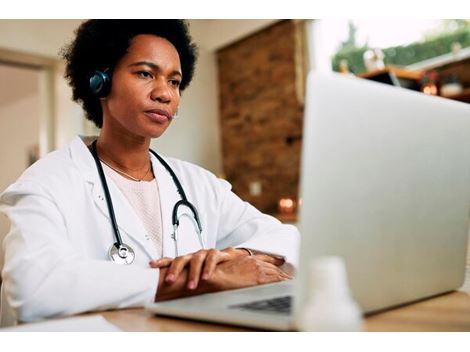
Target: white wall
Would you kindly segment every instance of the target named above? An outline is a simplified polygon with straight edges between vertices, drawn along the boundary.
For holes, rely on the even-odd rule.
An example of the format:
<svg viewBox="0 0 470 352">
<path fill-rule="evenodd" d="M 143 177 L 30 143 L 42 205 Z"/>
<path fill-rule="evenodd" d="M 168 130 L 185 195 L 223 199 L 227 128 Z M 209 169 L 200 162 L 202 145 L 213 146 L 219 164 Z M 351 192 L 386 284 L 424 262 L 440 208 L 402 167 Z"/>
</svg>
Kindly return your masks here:
<svg viewBox="0 0 470 352">
<path fill-rule="evenodd" d="M 214 51 L 222 47 L 230 44 L 263 28 L 273 23 L 278 20 L 265 19 L 235 20 L 228 19 L 220 20 L 215 19 L 211 20 L 189 20 L 191 32 L 198 45 L 210 51 Z"/>
<path fill-rule="evenodd" d="M 40 85 L 41 73 L 35 70 L 0 65 L 0 160 L 0 193 L 18 177 L 29 164 L 29 151 L 36 146 L 39 146 L 40 114 L 37 113 L 41 108 L 40 98 L 42 93 Z M 0 245 L 10 226 L 9 222 L 4 214 L 0 214 Z M 0 249 L 0 270 L 3 266 L 3 254 Z M 15 82 L 14 86 L 10 82 Z"/>
<path fill-rule="evenodd" d="M 0 22 L 0 47 L 4 48 L 56 58 L 61 47 L 73 39 L 73 30 L 80 24 L 81 20 L 8 20 L 2 19 Z"/>
<path fill-rule="evenodd" d="M 73 33 L 76 27 L 80 24 L 81 20 L 0 20 L 0 48 L 29 54 L 38 55 L 59 60 L 58 54 L 61 48 L 73 39 Z M 52 102 L 43 102 L 42 107 L 48 108 L 49 113 L 55 113 L 55 121 L 48 121 L 52 123 L 54 140 L 47 143 L 57 148 L 62 146 L 72 139 L 75 135 L 83 133 L 83 114 L 81 109 L 78 105 L 71 101 L 71 90 L 63 77 L 63 65 L 58 65 L 58 71 L 50 73 L 52 77 L 46 77 L 50 81 L 49 87 L 52 91 L 47 92 L 54 97 Z"/>
<path fill-rule="evenodd" d="M 15 180 L 28 164 L 28 157 L 27 148 L 34 146 L 39 144 L 40 117 L 38 113 L 40 109 L 40 71 L 29 69 L 13 67 L 0 64 L 0 114 L 0 193 L 10 183 Z M 10 83 L 15 81 L 15 85 Z"/>
</svg>

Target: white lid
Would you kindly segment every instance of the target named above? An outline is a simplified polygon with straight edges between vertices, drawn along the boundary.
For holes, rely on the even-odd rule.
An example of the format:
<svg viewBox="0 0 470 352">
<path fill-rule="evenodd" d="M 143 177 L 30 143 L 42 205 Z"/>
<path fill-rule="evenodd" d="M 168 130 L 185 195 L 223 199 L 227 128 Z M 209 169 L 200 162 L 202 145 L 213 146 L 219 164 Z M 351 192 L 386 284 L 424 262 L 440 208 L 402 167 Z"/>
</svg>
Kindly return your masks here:
<svg viewBox="0 0 470 352">
<path fill-rule="evenodd" d="M 312 292 L 317 292 L 321 291 L 329 294 L 342 295 L 349 295 L 349 290 L 348 286 L 346 269 L 344 261 L 341 257 L 335 256 L 326 256 L 324 257 L 318 257 L 312 260 L 310 264 L 310 283 Z"/>
</svg>

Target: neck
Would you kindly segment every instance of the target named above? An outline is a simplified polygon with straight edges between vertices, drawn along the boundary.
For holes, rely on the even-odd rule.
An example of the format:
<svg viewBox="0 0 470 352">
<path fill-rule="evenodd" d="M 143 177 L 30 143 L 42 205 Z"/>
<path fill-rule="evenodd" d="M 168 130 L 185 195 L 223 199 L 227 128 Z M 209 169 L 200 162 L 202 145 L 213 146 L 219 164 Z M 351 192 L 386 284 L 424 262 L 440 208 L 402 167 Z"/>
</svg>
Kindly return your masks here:
<svg viewBox="0 0 470 352">
<path fill-rule="evenodd" d="M 97 141 L 97 149 L 100 159 L 118 168 L 123 171 L 131 173 L 134 172 L 141 173 L 141 171 L 149 166 L 149 155 L 148 151 L 150 143 L 150 138 L 146 138 L 129 135 L 128 131 L 126 133 L 110 129 L 103 127 Z"/>
</svg>

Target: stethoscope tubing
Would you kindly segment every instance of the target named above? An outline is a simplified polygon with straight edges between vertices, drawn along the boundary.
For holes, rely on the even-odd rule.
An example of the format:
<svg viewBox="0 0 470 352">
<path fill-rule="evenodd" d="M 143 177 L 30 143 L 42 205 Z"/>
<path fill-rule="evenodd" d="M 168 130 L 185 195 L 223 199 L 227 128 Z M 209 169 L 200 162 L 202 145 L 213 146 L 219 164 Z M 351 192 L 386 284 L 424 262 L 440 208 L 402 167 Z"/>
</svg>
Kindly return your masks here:
<svg viewBox="0 0 470 352">
<path fill-rule="evenodd" d="M 120 234 L 116 219 L 113 205 L 108 186 L 106 180 L 103 168 L 97 153 L 96 144 L 97 140 L 93 141 L 91 150 L 95 161 L 100 178 L 104 191 L 107 205 L 116 241 L 115 245 L 117 248 L 121 247 L 123 243 Z"/>
<path fill-rule="evenodd" d="M 187 198 L 183 188 L 172 168 L 168 165 L 164 159 L 151 149 L 149 150 L 159 161 L 169 173 L 177 189 L 178 193 L 182 199 L 180 200 L 174 205 L 172 213 L 172 223 L 174 231 L 172 238 L 175 243 L 175 252 L 178 257 L 178 251 L 177 240 L 179 223 L 178 210 L 180 206 L 185 206 L 189 208 L 193 214 L 196 227 L 196 231 L 202 248 L 204 249 L 205 245 L 202 236 L 202 228 L 197 209 Z M 94 140 L 91 146 L 91 151 L 95 161 L 105 195 L 107 205 L 116 241 L 114 245 L 118 250 L 123 246 L 132 251 L 131 248 L 123 243 L 116 220 L 113 204 L 102 165 L 97 152 L 97 140 Z"/>
</svg>

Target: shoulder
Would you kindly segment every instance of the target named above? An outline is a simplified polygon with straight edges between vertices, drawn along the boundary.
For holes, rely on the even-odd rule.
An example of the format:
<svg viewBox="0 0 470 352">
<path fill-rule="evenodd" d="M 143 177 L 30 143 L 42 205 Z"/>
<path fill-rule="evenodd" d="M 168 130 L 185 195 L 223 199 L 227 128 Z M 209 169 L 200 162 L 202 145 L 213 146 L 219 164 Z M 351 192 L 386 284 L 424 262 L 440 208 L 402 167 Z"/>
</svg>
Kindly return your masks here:
<svg viewBox="0 0 470 352">
<path fill-rule="evenodd" d="M 203 192 L 207 195 L 211 195 L 216 198 L 219 198 L 220 194 L 227 190 L 230 191 L 231 187 L 230 183 L 218 177 L 210 171 L 193 163 L 169 157 L 164 157 L 164 159 L 173 170 L 185 188 L 188 188 L 194 192 L 198 193 Z"/>
<path fill-rule="evenodd" d="M 213 173 L 206 169 L 198 165 L 185 161 L 168 157 L 164 158 L 174 171 L 179 174 L 183 176 L 190 175 L 193 177 L 197 177 L 197 176 L 210 179 L 214 179 L 217 177 Z"/>
<path fill-rule="evenodd" d="M 69 151 L 69 145 L 57 150 L 49 153 L 45 156 L 37 161 L 25 170 L 16 181 L 5 190 L 4 194 L 11 192 L 31 192 L 36 193 L 41 190 L 55 193 L 65 188 L 69 188 L 77 179 L 76 166 L 71 159 Z"/>
</svg>

